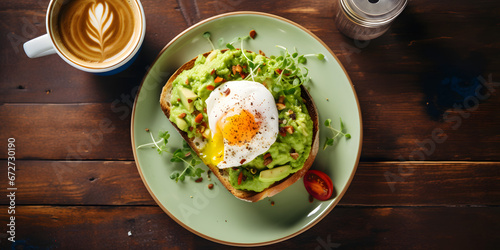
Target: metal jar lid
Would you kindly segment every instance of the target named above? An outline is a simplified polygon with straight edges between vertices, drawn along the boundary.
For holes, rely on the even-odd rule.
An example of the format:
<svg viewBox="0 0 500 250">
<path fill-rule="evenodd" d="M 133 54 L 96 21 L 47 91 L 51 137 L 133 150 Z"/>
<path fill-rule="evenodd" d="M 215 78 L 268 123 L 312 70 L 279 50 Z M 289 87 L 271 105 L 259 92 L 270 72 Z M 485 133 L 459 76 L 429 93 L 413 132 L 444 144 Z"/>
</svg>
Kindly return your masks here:
<svg viewBox="0 0 500 250">
<path fill-rule="evenodd" d="M 389 23 L 401 13 L 404 9 L 407 4 L 407 0 L 339 0 L 344 11 L 351 20 L 361 25 L 368 27 L 375 27 L 383 25 Z"/>
</svg>

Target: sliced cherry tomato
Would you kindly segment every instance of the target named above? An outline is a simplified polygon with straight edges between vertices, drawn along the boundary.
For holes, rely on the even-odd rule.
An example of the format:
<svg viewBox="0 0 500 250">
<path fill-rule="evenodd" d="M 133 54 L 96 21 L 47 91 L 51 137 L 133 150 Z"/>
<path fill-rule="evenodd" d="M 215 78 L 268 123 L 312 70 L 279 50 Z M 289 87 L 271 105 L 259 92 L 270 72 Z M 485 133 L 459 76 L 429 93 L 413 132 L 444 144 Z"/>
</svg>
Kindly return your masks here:
<svg viewBox="0 0 500 250">
<path fill-rule="evenodd" d="M 310 195 L 319 200 L 323 201 L 328 200 L 332 196 L 333 190 L 333 185 L 331 180 L 329 176 L 322 172 L 317 170 L 309 170 L 305 175 L 303 179 L 304 184 L 306 189 Z"/>
</svg>

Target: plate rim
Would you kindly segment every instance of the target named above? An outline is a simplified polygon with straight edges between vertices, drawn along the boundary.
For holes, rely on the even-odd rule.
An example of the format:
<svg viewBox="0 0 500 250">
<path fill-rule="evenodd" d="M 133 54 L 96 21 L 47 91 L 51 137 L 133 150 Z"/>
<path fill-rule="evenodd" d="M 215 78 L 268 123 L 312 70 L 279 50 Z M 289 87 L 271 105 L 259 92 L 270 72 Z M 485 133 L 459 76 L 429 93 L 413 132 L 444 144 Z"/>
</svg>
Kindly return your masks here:
<svg viewBox="0 0 500 250">
<path fill-rule="evenodd" d="M 188 27 L 168 42 L 153 61 L 147 71 L 142 80 L 134 100 L 131 117 L 131 139 L 134 161 L 142 181 L 151 196 L 159 207 L 172 219 L 184 228 L 196 235 L 216 243 L 232 246 L 247 247 L 253 247 L 264 246 L 278 243 L 292 238 L 303 233 L 314 226 L 326 217 L 340 201 L 346 192 L 352 181 L 358 167 L 362 149 L 363 135 L 363 129 L 362 116 L 358 97 L 351 79 L 348 74 L 343 65 L 332 50 L 322 40 L 309 30 L 297 23 L 286 18 L 276 15 L 268 13 L 255 11 L 235 11 L 216 15 L 202 20 Z M 182 222 L 171 213 L 159 200 L 148 185 L 139 163 L 135 146 L 134 127 L 135 113 L 138 97 L 145 81 L 153 67 L 161 56 L 170 46 L 187 33 L 199 26 L 217 19 L 238 15 L 256 15 L 270 17 L 290 24 L 300 29 L 305 32 L 320 43 L 333 57 L 341 68 L 349 83 L 356 102 L 360 127 L 359 144 L 355 162 L 353 169 L 345 186 L 337 196 L 334 202 L 320 216 L 310 223 L 306 225 L 299 230 L 289 235 L 276 239 L 268 241 L 252 243 L 241 243 L 222 240 L 201 233 Z"/>
</svg>

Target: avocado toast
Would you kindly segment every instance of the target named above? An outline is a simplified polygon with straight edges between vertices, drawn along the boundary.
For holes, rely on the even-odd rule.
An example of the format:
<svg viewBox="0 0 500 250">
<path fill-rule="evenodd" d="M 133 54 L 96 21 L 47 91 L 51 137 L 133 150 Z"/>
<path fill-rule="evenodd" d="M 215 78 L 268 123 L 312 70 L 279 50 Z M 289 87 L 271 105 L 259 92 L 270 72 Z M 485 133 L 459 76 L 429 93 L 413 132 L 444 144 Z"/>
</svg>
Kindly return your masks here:
<svg viewBox="0 0 500 250">
<path fill-rule="evenodd" d="M 243 200 L 253 202 L 275 195 L 302 177 L 311 166 L 318 151 L 319 145 L 318 114 L 311 96 L 303 85 L 304 79 L 299 70 L 290 70 L 283 62 L 286 58 L 268 58 L 263 55 L 237 49 L 216 50 L 202 54 L 181 66 L 170 78 L 163 88 L 160 99 L 161 108 L 176 129 L 227 189 L 236 197 Z M 251 161 L 244 162 L 239 166 L 221 169 L 212 161 L 206 157 L 206 141 L 209 141 L 215 130 L 207 125 L 208 120 L 205 101 L 210 92 L 228 81 L 242 81 L 246 79 L 260 83 L 269 89 L 275 100 L 279 116 L 279 133 L 275 142 L 268 151 L 260 155 Z"/>
</svg>

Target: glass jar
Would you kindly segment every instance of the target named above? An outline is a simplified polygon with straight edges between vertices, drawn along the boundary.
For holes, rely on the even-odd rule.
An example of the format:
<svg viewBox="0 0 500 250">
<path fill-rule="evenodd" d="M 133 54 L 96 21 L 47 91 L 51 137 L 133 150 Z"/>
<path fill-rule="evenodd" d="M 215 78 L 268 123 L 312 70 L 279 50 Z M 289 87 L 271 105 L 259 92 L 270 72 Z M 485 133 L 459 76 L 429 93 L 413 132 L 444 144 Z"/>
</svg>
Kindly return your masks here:
<svg viewBox="0 0 500 250">
<path fill-rule="evenodd" d="M 378 37 L 387 31 L 394 20 L 404 9 L 407 4 L 407 0 L 336 0 L 334 5 L 335 11 L 335 22 L 338 29 L 340 31 L 347 36 L 357 40 L 370 40 Z"/>
</svg>

